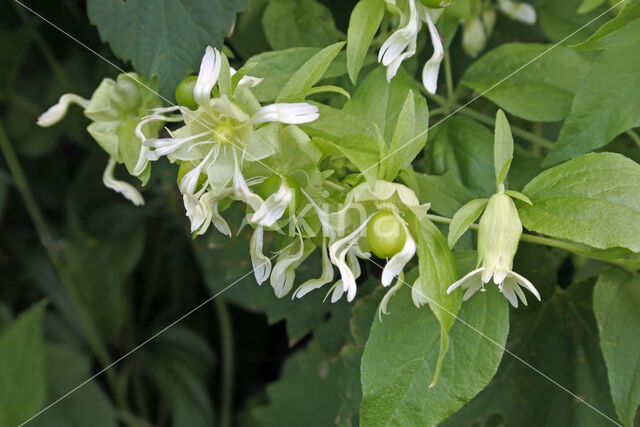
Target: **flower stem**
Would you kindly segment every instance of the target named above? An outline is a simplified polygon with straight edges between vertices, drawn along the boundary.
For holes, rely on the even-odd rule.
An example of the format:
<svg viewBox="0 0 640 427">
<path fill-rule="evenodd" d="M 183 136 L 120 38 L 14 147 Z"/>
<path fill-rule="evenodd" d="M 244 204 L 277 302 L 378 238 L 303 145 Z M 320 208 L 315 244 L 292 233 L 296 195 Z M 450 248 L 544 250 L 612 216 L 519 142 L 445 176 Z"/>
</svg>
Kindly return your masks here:
<svg viewBox="0 0 640 427">
<path fill-rule="evenodd" d="M 453 101 L 454 88 L 452 74 L 452 70 L 450 56 L 449 49 L 447 49 L 444 55 L 445 69 L 445 73 L 447 89 L 447 93 L 448 101 L 451 102 Z"/>
<path fill-rule="evenodd" d="M 459 113 L 465 115 L 490 126 L 495 126 L 495 120 L 494 118 L 483 113 L 478 112 L 456 102 L 450 102 L 445 98 L 439 95 L 430 93 L 423 89 L 422 92 L 429 98 L 444 108 L 448 115 L 451 115 Z M 553 149 L 554 143 L 533 133 L 515 126 L 511 125 L 511 129 L 513 134 L 529 142 L 539 145 L 547 149 Z M 454 110 L 450 113 L 448 112 Z"/>
<path fill-rule="evenodd" d="M 219 323 L 222 352 L 221 383 L 220 421 L 219 422 L 220 427 L 231 427 L 233 404 L 233 388 L 234 366 L 233 331 L 231 320 L 227 306 L 221 298 L 216 298 L 214 302 Z"/>
<path fill-rule="evenodd" d="M 627 132 L 628 136 L 640 147 L 640 136 L 632 129 L 628 131 Z"/>
<path fill-rule="evenodd" d="M 52 234 L 30 188 L 23 170 L 1 122 L 0 124 L 0 150 L 3 154 L 16 186 L 26 206 L 27 210 L 42 244 L 62 283 L 72 303 L 90 346 L 96 357 L 104 368 L 111 364 L 108 353 L 90 317 L 84 309 L 77 291 L 76 285 L 72 280 L 64 260 L 60 254 Z M 123 411 L 129 411 L 126 399 L 118 384 L 115 376 L 110 369 L 105 372 L 108 384 L 119 408 Z"/>
<path fill-rule="evenodd" d="M 590 251 L 590 247 L 584 245 L 537 235 L 523 233 L 520 240 L 522 241 L 544 245 L 561 249 L 574 253 L 581 256 L 598 260 L 616 265 L 630 271 L 636 271 L 640 266 L 639 260 L 625 259 L 609 259 L 598 255 Z M 431 214 L 427 214 L 427 218 L 434 222 L 449 224 L 452 222 L 452 218 Z M 479 228 L 478 224 L 473 224 L 468 228 L 475 230 Z"/>
</svg>

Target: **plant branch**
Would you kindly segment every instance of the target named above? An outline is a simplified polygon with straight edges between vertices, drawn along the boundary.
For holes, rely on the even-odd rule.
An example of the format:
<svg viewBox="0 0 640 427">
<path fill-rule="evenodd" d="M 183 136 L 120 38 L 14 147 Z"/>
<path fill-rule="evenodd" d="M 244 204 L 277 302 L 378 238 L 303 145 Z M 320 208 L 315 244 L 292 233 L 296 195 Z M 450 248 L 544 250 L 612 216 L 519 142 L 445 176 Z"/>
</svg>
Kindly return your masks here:
<svg viewBox="0 0 640 427">
<path fill-rule="evenodd" d="M 523 233 L 520 240 L 523 241 L 562 249 L 585 257 L 594 259 L 616 265 L 630 271 L 636 271 L 640 266 L 640 261 L 629 259 L 609 259 L 603 256 L 599 256 L 593 252 L 593 249 L 585 245 L 531 234 Z M 452 222 L 452 218 L 431 214 L 427 214 L 427 218 L 434 222 L 449 224 Z M 468 228 L 475 230 L 479 228 L 478 224 L 473 224 Z"/>
<path fill-rule="evenodd" d="M 219 425 L 222 427 L 231 427 L 233 404 L 234 357 L 233 330 L 231 320 L 227 306 L 221 298 L 216 298 L 214 302 L 219 323 L 222 353 L 221 380 L 221 387 L 220 418 Z"/>
</svg>

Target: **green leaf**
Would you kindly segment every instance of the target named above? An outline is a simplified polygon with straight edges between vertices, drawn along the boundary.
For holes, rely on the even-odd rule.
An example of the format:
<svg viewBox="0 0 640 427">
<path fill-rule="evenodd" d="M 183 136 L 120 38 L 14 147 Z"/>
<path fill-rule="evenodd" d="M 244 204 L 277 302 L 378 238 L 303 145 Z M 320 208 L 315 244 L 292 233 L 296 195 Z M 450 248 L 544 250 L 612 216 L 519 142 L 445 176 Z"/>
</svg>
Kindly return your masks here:
<svg viewBox="0 0 640 427">
<path fill-rule="evenodd" d="M 640 64 L 640 49 L 634 44 L 606 50 L 598 56 L 575 96 L 570 112 L 563 126 L 557 142 L 543 164 L 552 165 L 603 146 L 622 133 L 640 125 L 640 98 L 636 95 L 640 90 L 640 73 L 636 72 Z"/>
<path fill-rule="evenodd" d="M 338 42 L 321 50 L 299 68 L 288 81 L 282 89 L 275 102 L 295 102 L 303 100 L 305 96 L 316 82 L 320 80 L 331 63 L 344 45 L 344 42 Z"/>
<path fill-rule="evenodd" d="M 221 49 L 224 37 L 230 33 L 235 19 L 236 12 L 247 7 L 249 0 L 228 0 L 217 2 L 202 0 L 196 0 L 185 2 L 178 0 L 165 0 L 150 2 L 143 1 L 97 0 L 87 0 L 87 12 L 92 24 L 97 26 L 101 39 L 109 44 L 112 50 L 119 58 L 132 63 L 134 69 L 148 77 L 158 74 L 160 93 L 172 99 L 175 86 L 187 75 L 196 70 L 207 45 L 212 45 Z"/>
<path fill-rule="evenodd" d="M 578 89 L 588 70 L 588 62 L 571 49 L 561 46 L 526 43 L 513 43 L 502 45 L 486 54 L 471 65 L 463 77 L 463 84 L 482 94 L 513 115 L 532 121 L 558 121 L 563 119 L 569 112 L 574 94 Z"/>
<path fill-rule="evenodd" d="M 613 19 L 604 24 L 601 28 L 586 41 L 574 47 L 580 49 L 601 49 L 630 44 L 637 44 L 640 40 L 640 2 L 632 0 L 630 0 L 625 3 L 623 8 L 617 16 Z"/>
<path fill-rule="evenodd" d="M 598 7 L 602 5 L 606 0 L 582 0 L 582 2 L 578 10 L 578 13 L 585 13 L 589 12 Z"/>
<path fill-rule="evenodd" d="M 430 209 L 439 214 L 451 217 L 466 203 L 474 198 L 474 193 L 462 184 L 451 172 L 448 172 L 441 176 L 435 176 L 423 174 L 414 174 L 419 186 L 419 199 L 423 202 L 429 202 L 431 205 Z"/>
<path fill-rule="evenodd" d="M 356 5 L 351 14 L 347 36 L 347 67 L 350 78 L 355 86 L 358 75 L 374 36 L 377 31 L 385 11 L 385 2 L 381 0 L 361 0 Z"/>
<path fill-rule="evenodd" d="M 42 302 L 33 306 L 28 310 L 21 314 L 19 318 L 2 331 L 0 338 L 0 392 L 0 425 L 7 426 L 19 425 L 35 414 L 45 401 L 46 388 L 45 375 L 45 365 L 42 330 L 42 318 L 46 304 Z"/>
<path fill-rule="evenodd" d="M 448 335 L 454 323 L 462 302 L 460 293 L 447 294 L 447 288 L 459 278 L 455 260 L 445 238 L 436 226 L 430 220 L 422 219 L 419 224 L 418 241 L 419 276 L 413 285 L 413 291 L 412 295 L 414 302 L 420 301 L 420 304 L 428 303 L 431 310 L 435 315 L 440 325 L 440 348 L 436 367 L 432 381 L 432 385 L 436 383 L 442 368 L 449 345 L 449 339 Z"/>
<path fill-rule="evenodd" d="M 523 192 L 532 202 L 534 206 L 525 206 L 518 210 L 523 224 L 529 230 L 555 237 L 572 240 L 601 249 L 620 247 L 636 252 L 640 252 L 640 165 L 622 155 L 613 153 L 595 153 L 584 155 L 541 173 L 524 188 Z"/>
<path fill-rule="evenodd" d="M 385 173 L 385 180 L 392 181 L 396 177 L 400 169 L 407 166 L 423 148 L 426 138 L 415 138 L 416 123 L 415 104 L 413 91 L 409 90 L 403 106 L 398 116 L 393 136 L 388 150 L 389 156 L 382 163 Z"/>
<path fill-rule="evenodd" d="M 393 425 L 437 425 L 461 407 L 488 384 L 498 368 L 509 328 L 507 302 L 495 287 L 490 287 L 486 293 L 479 293 L 464 304 L 459 314 L 461 321 L 456 322 L 450 333 L 450 347 L 436 387 L 429 388 L 438 357 L 439 329 L 438 321 L 430 310 L 416 309 L 411 300 L 409 291 L 403 288 L 390 301 L 388 308 L 389 314 L 380 321 L 374 321 L 362 360 L 361 372 L 362 376 L 363 399 L 361 407 L 361 426 Z M 478 331 L 495 341 L 495 343 L 480 335 Z"/>
<path fill-rule="evenodd" d="M 486 127 L 469 118 L 461 116 L 453 116 L 437 127 L 437 132 L 427 147 L 426 159 L 430 162 L 429 173 L 437 175 L 442 175 L 448 172 L 452 174 L 465 186 L 475 193 L 475 197 L 488 197 L 495 192 L 493 158 L 494 135 Z"/>
<path fill-rule="evenodd" d="M 482 392 L 444 423 L 442 427 L 454 427 L 479 425 L 536 427 L 541 425 L 602 427 L 611 426 L 612 422 L 562 389 L 558 384 L 575 394 L 609 417 L 614 417 L 614 410 L 608 391 L 605 366 L 598 346 L 597 329 L 591 308 L 592 282 L 582 282 L 571 285 L 568 290 L 553 289 L 553 281 L 549 296 L 542 292 L 544 302 L 530 301 L 529 309 L 512 310 L 510 338 L 506 346 L 519 360 L 511 355 L 505 355 L 497 375 Z M 539 247 L 530 252 L 531 263 L 538 264 L 538 269 L 554 273 L 556 268 L 549 268 L 550 264 L 539 257 Z M 522 272 L 539 286 L 544 283 L 517 267 L 517 271 Z M 554 275 L 546 274 L 548 280 L 555 281 Z M 465 305 L 477 298 L 475 294 Z"/>
<path fill-rule="evenodd" d="M 325 5 L 315 0 L 270 0 L 265 10 L 262 21 L 266 37 L 271 47 L 275 50 L 301 46 L 308 46 L 323 47 L 341 40 L 340 34 L 336 27 L 331 12 Z"/>
<path fill-rule="evenodd" d="M 448 241 L 449 247 L 453 248 L 455 244 L 458 240 L 468 229 L 481 214 L 483 211 L 488 201 L 487 199 L 476 199 L 469 202 L 456 212 L 449 227 Z"/>
<path fill-rule="evenodd" d="M 380 153 L 375 137 L 364 123 L 347 112 L 323 105 L 314 103 L 319 109 L 320 118 L 315 121 L 299 126 L 313 137 L 321 137 L 324 143 L 334 147 L 347 157 L 361 172 L 368 171 L 366 175 L 369 179 L 377 177 L 377 164 L 380 159 Z"/>
<path fill-rule="evenodd" d="M 600 333 L 600 344 L 607 368 L 612 398 L 615 405 L 617 414 L 624 425 L 632 427 L 637 410 L 640 403 L 640 343 L 637 338 L 637 332 L 640 327 L 640 277 L 615 269 L 608 269 L 601 275 L 595 287 L 593 299 L 593 306 Z"/>
<path fill-rule="evenodd" d="M 98 427 L 115 427 L 119 425 L 116 411 L 113 405 L 98 383 L 93 381 L 84 385 L 78 393 L 72 393 L 31 421 L 28 425 L 47 427 L 60 427 L 90 425 Z M 56 400 L 85 381 L 92 375 L 91 364 L 91 358 L 84 355 L 80 349 L 54 344 L 45 347 L 47 378 L 49 400 Z"/>
<path fill-rule="evenodd" d="M 533 204 L 529 198 L 528 198 L 523 194 L 519 192 L 511 190 L 505 190 L 505 194 L 515 199 L 521 200 L 529 205 L 533 205 Z"/>
<path fill-rule="evenodd" d="M 537 9 L 540 26 L 544 32 L 552 42 L 558 42 L 567 45 L 579 43 L 585 40 L 592 34 L 597 31 L 602 22 L 606 19 L 604 13 L 606 8 L 600 7 L 587 13 L 578 13 L 579 6 L 583 0 L 564 0 L 562 1 L 548 1 Z"/>
<path fill-rule="evenodd" d="M 251 75 L 265 79 L 260 84 L 252 89 L 258 100 L 264 103 L 274 101 L 282 89 L 296 72 L 309 60 L 321 50 L 318 48 L 306 47 L 299 47 L 279 51 L 265 52 L 250 58 L 247 62 L 247 66 L 251 67 Z M 338 77 L 346 73 L 345 58 L 344 54 L 338 54 L 336 58 L 329 66 L 324 74 L 324 78 Z"/>
<path fill-rule="evenodd" d="M 214 422 L 214 416 L 210 397 L 207 392 L 207 374 L 213 363 L 214 356 L 207 342 L 197 334 L 185 328 L 177 326 L 170 329 L 165 332 L 140 353 L 141 365 L 152 377 L 170 402 L 173 421 L 173 426 L 211 426 Z"/>
<path fill-rule="evenodd" d="M 250 425 L 264 427 L 296 426 L 323 427 L 333 424 L 341 403 L 338 394 L 340 390 L 339 382 L 342 376 L 343 366 L 339 361 L 325 354 L 313 340 L 304 350 L 296 352 L 285 363 L 279 380 L 267 387 L 268 404 L 254 408 L 250 410 Z"/>
<path fill-rule="evenodd" d="M 509 171 L 509 167 L 513 159 L 513 153 L 514 147 L 513 142 L 513 138 L 508 120 L 502 110 L 498 110 L 496 117 L 494 148 L 494 165 L 496 182 L 498 186 L 504 183 Z"/>
</svg>

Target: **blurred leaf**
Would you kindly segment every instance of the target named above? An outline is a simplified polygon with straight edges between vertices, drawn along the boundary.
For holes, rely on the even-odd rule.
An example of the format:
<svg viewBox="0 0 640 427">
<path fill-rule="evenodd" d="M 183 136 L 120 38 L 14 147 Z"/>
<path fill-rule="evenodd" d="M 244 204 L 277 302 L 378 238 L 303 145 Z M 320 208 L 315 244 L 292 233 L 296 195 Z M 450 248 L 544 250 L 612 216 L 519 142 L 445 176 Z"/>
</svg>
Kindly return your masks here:
<svg viewBox="0 0 640 427">
<path fill-rule="evenodd" d="M 529 230 L 559 238 L 572 240 L 600 249 L 620 247 L 636 252 L 640 252 L 640 165 L 622 155 L 613 153 L 595 153 L 581 156 L 541 173 L 526 186 L 523 192 L 533 202 L 533 206 L 522 204 L 519 210 L 523 225 Z"/>
<path fill-rule="evenodd" d="M 164 0 L 157 2 L 109 0 L 87 0 L 87 11 L 92 24 L 96 25 L 102 40 L 109 43 L 112 50 L 119 58 L 132 63 L 134 70 L 149 78 L 154 75 L 158 75 L 160 93 L 172 100 L 174 88 L 186 75 L 196 70 L 207 45 L 212 45 L 220 49 L 223 44 L 223 37 L 229 35 L 235 20 L 236 12 L 247 7 L 248 0 L 227 0 L 212 2 L 204 0 L 194 0 L 187 2 L 176 0 Z"/>
<path fill-rule="evenodd" d="M 21 424 L 36 413 L 44 403 L 46 391 L 45 372 L 45 364 L 41 323 L 46 303 L 40 302 L 24 312 L 11 324 L 4 329 L 0 336 L 0 401 L 0 425 L 9 426 Z"/>
<path fill-rule="evenodd" d="M 547 0 L 541 7 L 537 8 L 539 23 L 544 32 L 552 42 L 561 42 L 566 45 L 576 44 L 585 40 L 598 29 L 606 19 L 606 14 L 597 19 L 607 8 L 600 7 L 587 13 L 579 13 L 578 10 L 583 0 L 565 0 L 561 1 Z"/>
<path fill-rule="evenodd" d="M 591 309 L 591 295 L 593 283 L 583 282 L 572 285 L 567 292 L 557 289 L 555 293 L 541 303 L 535 302 L 529 310 L 513 310 L 510 337 L 507 348 L 521 360 L 506 354 L 495 378 L 481 393 L 445 422 L 443 426 L 468 427 L 480 425 L 513 425 L 532 427 L 541 425 L 566 426 L 611 426 L 611 422 L 558 386 L 565 387 L 608 416 L 613 416 L 613 406 L 607 391 L 606 372 L 597 341 L 597 330 Z"/>
<path fill-rule="evenodd" d="M 438 322 L 430 310 L 416 309 L 409 296 L 410 292 L 403 288 L 390 301 L 388 309 L 389 313 L 382 321 L 374 321 L 362 360 L 362 381 L 364 397 L 361 408 L 361 425 L 436 425 L 458 409 L 488 384 L 498 368 L 509 328 L 507 302 L 493 285 L 486 293 L 479 293 L 463 304 L 459 317 L 470 325 L 457 321 L 450 333 L 450 346 L 436 387 L 429 388 L 438 357 L 439 329 Z M 490 341 L 468 325 L 477 329 L 495 342 Z"/>
<path fill-rule="evenodd" d="M 600 29 L 587 40 L 575 47 L 581 49 L 601 49 L 630 44 L 637 44 L 640 40 L 640 2 L 634 0 L 630 0 L 625 3 L 623 8 L 617 16 L 603 25 Z"/>
<path fill-rule="evenodd" d="M 58 427 L 92 425 L 98 427 L 118 427 L 116 410 L 97 382 L 91 381 L 53 406 L 29 423 L 29 425 L 48 427 Z M 92 373 L 91 366 L 91 360 L 84 355 L 76 348 L 70 348 L 55 344 L 49 344 L 45 349 L 47 371 L 48 401 L 54 401 L 72 390 L 90 377 Z"/>
<path fill-rule="evenodd" d="M 636 44 L 632 44 L 604 50 L 596 59 L 575 96 L 570 112 L 563 126 L 557 141 L 543 164 L 552 165 L 606 145 L 621 133 L 640 125 L 640 99 L 635 95 L 640 89 L 640 74 L 636 71 L 640 66 L 640 50 Z"/>
<path fill-rule="evenodd" d="M 341 36 L 334 23 L 330 10 L 323 4 L 315 0 L 270 0 L 265 10 L 262 21 L 267 40 L 274 50 L 284 49 L 289 47 L 308 46 L 324 47 L 340 40 Z"/>
<path fill-rule="evenodd" d="M 210 426 L 214 424 L 214 415 L 210 397 L 207 391 L 207 376 L 214 362 L 214 356 L 206 341 L 195 333 L 183 327 L 174 326 L 157 337 L 154 342 L 141 351 L 140 357 L 144 368 L 154 379 L 160 389 L 167 397 L 171 404 L 172 425 L 176 427 L 187 426 Z"/>
<path fill-rule="evenodd" d="M 437 176 L 422 174 L 414 174 L 419 186 L 419 199 L 423 202 L 427 202 L 431 203 L 430 209 L 439 214 L 451 217 L 466 203 L 474 198 L 474 193 L 462 184 L 459 179 L 450 171 L 441 176 Z"/>
<path fill-rule="evenodd" d="M 567 47 L 528 43 L 512 43 L 502 45 L 481 57 L 468 68 L 463 78 L 463 83 L 492 101 L 510 113 L 531 121 L 558 121 L 564 119 L 569 112 L 574 94 L 578 89 L 588 71 L 589 63 L 577 53 Z"/>
<path fill-rule="evenodd" d="M 263 427 L 270 426 L 278 427 L 302 425 L 312 427 L 316 426 L 321 427 L 333 425 L 340 403 L 338 396 L 340 379 L 343 375 L 343 367 L 341 363 L 325 354 L 313 340 L 305 349 L 296 353 L 285 362 L 280 379 L 267 387 L 268 404 L 254 408 L 250 412 L 251 421 L 250 425 Z"/>
<path fill-rule="evenodd" d="M 624 425 L 632 427 L 640 401 L 640 343 L 637 338 L 637 332 L 640 328 L 640 313 L 637 308 L 640 304 L 640 278 L 636 275 L 629 274 L 619 270 L 609 269 L 602 274 L 595 286 L 593 298 L 593 306 L 600 333 L 600 345 L 606 363 L 613 401 L 616 407 L 617 414 Z"/>
<path fill-rule="evenodd" d="M 431 167 L 429 173 L 442 175 L 448 172 L 455 176 L 459 181 L 473 192 L 476 197 L 489 197 L 495 190 L 493 167 L 493 151 L 494 137 L 492 132 L 472 119 L 461 116 L 453 116 L 437 127 L 437 133 L 431 139 L 431 144 L 426 148 L 430 156 Z"/>
<path fill-rule="evenodd" d="M 233 33 L 228 40 L 235 51 L 244 59 L 262 52 L 268 51 L 270 48 L 262 27 L 262 17 L 269 0 L 249 0 L 248 9 L 240 13 L 239 12 Z"/>
</svg>

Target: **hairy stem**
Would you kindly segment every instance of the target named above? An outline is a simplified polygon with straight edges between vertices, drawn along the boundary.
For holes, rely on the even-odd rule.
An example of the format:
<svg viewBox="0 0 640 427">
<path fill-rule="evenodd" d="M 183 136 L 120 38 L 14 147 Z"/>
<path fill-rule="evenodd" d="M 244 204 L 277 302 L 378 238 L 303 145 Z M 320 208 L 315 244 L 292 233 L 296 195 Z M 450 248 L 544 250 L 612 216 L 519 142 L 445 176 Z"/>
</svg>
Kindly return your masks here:
<svg viewBox="0 0 640 427">
<path fill-rule="evenodd" d="M 107 351 L 91 319 L 82 306 L 81 300 L 63 259 L 59 252 L 52 234 L 31 190 L 23 170 L 1 122 L 0 125 L 0 150 L 3 154 L 16 186 L 25 204 L 28 213 L 35 227 L 40 240 L 64 287 L 77 314 L 89 344 L 96 357 L 104 368 L 109 366 L 111 362 Z M 115 376 L 111 370 L 106 370 L 106 376 L 107 382 L 120 409 L 128 412 L 127 401 L 118 384 Z"/>
</svg>

